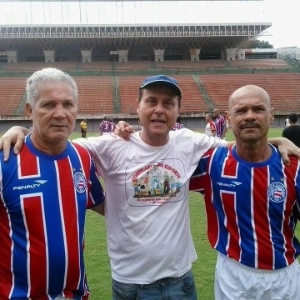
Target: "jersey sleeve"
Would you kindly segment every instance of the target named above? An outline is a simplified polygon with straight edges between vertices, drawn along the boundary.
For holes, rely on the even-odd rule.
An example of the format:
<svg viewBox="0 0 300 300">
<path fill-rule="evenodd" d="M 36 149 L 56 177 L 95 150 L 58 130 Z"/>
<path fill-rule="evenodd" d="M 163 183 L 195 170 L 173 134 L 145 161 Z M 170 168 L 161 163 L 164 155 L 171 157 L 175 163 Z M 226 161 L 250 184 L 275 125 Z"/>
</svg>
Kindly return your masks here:
<svg viewBox="0 0 300 300">
<path fill-rule="evenodd" d="M 103 202 L 105 198 L 103 188 L 100 181 L 100 177 L 97 171 L 97 169 L 93 160 L 91 161 L 90 176 L 90 184 L 91 186 L 88 197 L 88 208 L 91 208 L 102 203 Z"/>
<path fill-rule="evenodd" d="M 207 170 L 208 170 L 208 166 L 211 155 L 213 149 L 210 149 L 204 154 L 200 160 L 198 165 L 193 174 L 190 180 L 189 190 L 192 191 L 204 192 L 206 185 L 209 184 L 209 178 Z"/>
<path fill-rule="evenodd" d="M 210 128 L 212 132 L 216 131 L 216 127 L 214 122 L 211 121 L 210 124 Z"/>
</svg>

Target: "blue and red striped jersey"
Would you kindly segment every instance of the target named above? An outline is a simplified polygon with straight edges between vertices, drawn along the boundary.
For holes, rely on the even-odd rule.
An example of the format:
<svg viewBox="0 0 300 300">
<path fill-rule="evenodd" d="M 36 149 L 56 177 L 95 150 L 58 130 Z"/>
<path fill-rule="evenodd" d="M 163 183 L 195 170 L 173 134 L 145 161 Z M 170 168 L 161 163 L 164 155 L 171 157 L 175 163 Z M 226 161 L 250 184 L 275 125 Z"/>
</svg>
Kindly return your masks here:
<svg viewBox="0 0 300 300">
<path fill-rule="evenodd" d="M 87 299 L 89 292 L 87 284 L 83 257 L 84 235 L 84 226 L 86 209 L 101 203 L 104 199 L 103 192 L 95 166 L 88 152 L 80 146 L 69 142 L 64 152 L 56 156 L 44 154 L 35 149 L 28 135 L 19 155 L 15 155 L 11 152 L 10 158 L 7 162 L 3 162 L 3 151 L 0 152 L 0 246 L 0 299 L 51 299 L 60 294 L 75 299 Z"/>
<path fill-rule="evenodd" d="M 218 148 L 210 150 L 202 157 L 196 170 L 190 182 L 190 190 L 203 192 L 204 196 L 208 223 L 207 228 L 209 241 L 212 247 L 225 255 L 234 259 L 241 263 L 250 267 L 271 270 L 285 267 L 294 262 L 300 252 L 300 244 L 294 233 L 296 218 L 293 212 L 294 206 L 300 203 L 300 179 L 299 162 L 297 158 L 290 157 L 291 163 L 289 167 L 284 166 L 280 155 L 274 147 L 272 147 L 272 156 L 264 162 L 258 163 L 253 163 L 242 160 L 236 153 L 236 148 Z"/>
<path fill-rule="evenodd" d="M 224 132 L 224 131 L 226 127 L 226 119 L 221 115 L 220 115 L 215 119 L 213 120 L 216 128 L 217 135 L 216 135 L 217 137 L 221 137 Z"/>
</svg>

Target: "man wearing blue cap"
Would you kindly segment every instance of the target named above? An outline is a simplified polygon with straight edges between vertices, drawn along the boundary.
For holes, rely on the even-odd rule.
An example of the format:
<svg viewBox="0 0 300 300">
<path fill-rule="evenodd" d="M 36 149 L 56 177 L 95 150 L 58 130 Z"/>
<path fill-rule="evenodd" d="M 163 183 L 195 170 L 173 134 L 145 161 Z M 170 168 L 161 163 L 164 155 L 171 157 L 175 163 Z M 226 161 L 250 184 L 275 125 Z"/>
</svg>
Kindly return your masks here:
<svg viewBox="0 0 300 300">
<path fill-rule="evenodd" d="M 106 193 L 105 214 L 108 233 L 108 248 L 112 272 L 113 284 L 112 289 L 113 299 L 139 300 L 197 300 L 193 274 L 191 270 L 193 261 L 197 259 L 190 228 L 188 200 L 189 182 L 190 178 L 197 166 L 200 158 L 209 148 L 220 146 L 227 146 L 227 141 L 218 139 L 194 132 L 185 128 L 177 131 L 171 131 L 180 111 L 182 92 L 177 81 L 173 78 L 162 75 L 146 78 L 140 87 L 137 102 L 137 112 L 143 130 L 132 134 L 129 141 L 110 136 L 94 137 L 77 141 L 87 148 L 95 161 L 105 181 Z M 5 134 L 5 140 L 0 139 L 0 149 L 4 142 L 9 145 L 10 140 L 15 140 L 16 130 Z M 14 149 L 19 149 L 21 144 L 19 138 Z"/>
</svg>

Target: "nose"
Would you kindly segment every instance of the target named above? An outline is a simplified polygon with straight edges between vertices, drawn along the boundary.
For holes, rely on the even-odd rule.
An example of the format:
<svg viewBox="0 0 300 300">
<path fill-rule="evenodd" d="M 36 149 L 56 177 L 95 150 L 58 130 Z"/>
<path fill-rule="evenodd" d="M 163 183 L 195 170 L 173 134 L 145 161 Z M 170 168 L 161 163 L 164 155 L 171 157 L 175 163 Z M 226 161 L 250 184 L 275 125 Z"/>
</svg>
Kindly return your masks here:
<svg viewBox="0 0 300 300">
<path fill-rule="evenodd" d="M 256 119 L 256 115 L 254 111 L 252 109 L 248 109 L 246 113 L 245 114 L 245 119 L 250 120 Z"/>
<path fill-rule="evenodd" d="M 55 106 L 53 116 L 57 118 L 65 118 L 66 116 L 66 109 L 62 106 L 64 105 L 59 104 Z"/>
<path fill-rule="evenodd" d="M 155 112 L 159 114 L 165 113 L 164 112 L 164 108 L 162 103 L 157 103 L 157 105 L 155 107 Z"/>
</svg>

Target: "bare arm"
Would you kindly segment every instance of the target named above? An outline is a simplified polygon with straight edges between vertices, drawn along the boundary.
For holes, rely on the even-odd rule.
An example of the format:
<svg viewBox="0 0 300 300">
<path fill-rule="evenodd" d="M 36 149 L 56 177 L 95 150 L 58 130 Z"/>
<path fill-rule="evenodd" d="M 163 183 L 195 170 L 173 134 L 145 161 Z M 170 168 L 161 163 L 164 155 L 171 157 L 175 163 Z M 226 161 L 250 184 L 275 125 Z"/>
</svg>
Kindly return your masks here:
<svg viewBox="0 0 300 300">
<path fill-rule="evenodd" d="M 276 138 L 269 138 L 268 141 L 271 144 L 277 147 L 282 157 L 283 161 L 286 166 L 288 166 L 290 165 L 290 161 L 288 155 L 293 155 L 300 159 L 300 148 L 299 148 L 292 142 L 286 138 L 282 137 L 278 137 Z"/>
<path fill-rule="evenodd" d="M 14 153 L 18 154 L 23 144 L 25 136 L 31 131 L 27 128 L 19 126 L 14 126 L 9 129 L 0 139 L 0 150 L 3 149 L 4 153 L 4 160 L 7 161 L 9 157 L 9 152 L 12 144 L 14 144 Z M 296 145 L 286 138 L 282 137 L 275 138 L 269 138 L 267 141 L 277 147 L 283 159 L 285 165 L 289 166 L 290 162 L 288 155 L 294 155 L 300 159 L 300 149 Z M 129 124 L 121 120 L 117 125 L 115 133 L 124 139 L 129 141 L 131 133 L 135 131 Z M 234 144 L 234 142 L 231 142 L 227 145 Z"/>
<path fill-rule="evenodd" d="M 98 205 L 93 207 L 94 208 L 91 208 L 93 211 L 98 213 L 104 216 L 105 215 L 104 210 L 104 202 L 102 202 L 102 203 Z"/>
<path fill-rule="evenodd" d="M 25 136 L 31 131 L 28 128 L 19 126 L 12 126 L 0 139 L 0 150 L 2 150 L 3 148 L 4 154 L 4 161 L 7 161 L 9 157 L 9 152 L 12 145 L 14 145 L 14 153 L 17 154 L 19 153 L 24 141 Z"/>
</svg>

